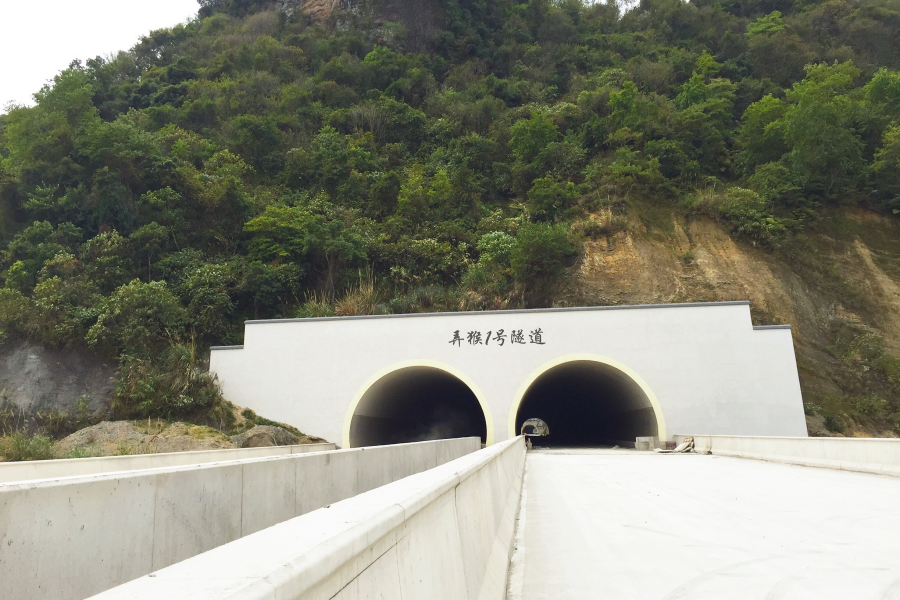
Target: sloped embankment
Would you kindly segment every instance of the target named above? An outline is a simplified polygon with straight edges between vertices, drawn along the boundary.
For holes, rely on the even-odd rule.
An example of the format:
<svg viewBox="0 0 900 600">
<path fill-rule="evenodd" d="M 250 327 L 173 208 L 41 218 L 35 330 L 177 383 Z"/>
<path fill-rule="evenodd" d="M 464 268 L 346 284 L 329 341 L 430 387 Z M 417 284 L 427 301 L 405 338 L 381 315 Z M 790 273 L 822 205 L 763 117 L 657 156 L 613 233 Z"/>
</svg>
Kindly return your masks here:
<svg viewBox="0 0 900 600">
<path fill-rule="evenodd" d="M 210 427 L 181 422 L 149 421 L 105 421 L 78 431 L 55 443 L 53 449 L 58 457 L 109 456 L 131 454 L 146 454 L 218 449 L 290 445 L 325 442 L 320 438 L 295 434 L 281 427 L 270 425 L 257 425 L 239 434 L 230 436 Z"/>
</svg>

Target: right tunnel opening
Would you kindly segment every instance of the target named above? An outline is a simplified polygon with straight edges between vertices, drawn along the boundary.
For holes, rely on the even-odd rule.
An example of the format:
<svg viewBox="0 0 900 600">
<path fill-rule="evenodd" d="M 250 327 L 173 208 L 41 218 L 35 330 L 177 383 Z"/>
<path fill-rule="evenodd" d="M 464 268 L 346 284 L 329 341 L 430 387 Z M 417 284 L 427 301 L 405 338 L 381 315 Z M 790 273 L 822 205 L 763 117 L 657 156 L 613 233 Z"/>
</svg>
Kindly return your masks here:
<svg viewBox="0 0 900 600">
<path fill-rule="evenodd" d="M 590 360 L 575 360 L 554 367 L 541 374 L 527 389 L 519 405 L 516 416 L 516 434 L 520 433 L 523 423 L 530 418 L 539 418 L 546 422 L 550 433 L 545 437 L 534 438 L 535 445 L 582 447 L 611 446 L 634 447 L 636 437 L 658 436 L 657 417 L 650 399 L 638 383 L 624 372 L 608 364 Z"/>
</svg>

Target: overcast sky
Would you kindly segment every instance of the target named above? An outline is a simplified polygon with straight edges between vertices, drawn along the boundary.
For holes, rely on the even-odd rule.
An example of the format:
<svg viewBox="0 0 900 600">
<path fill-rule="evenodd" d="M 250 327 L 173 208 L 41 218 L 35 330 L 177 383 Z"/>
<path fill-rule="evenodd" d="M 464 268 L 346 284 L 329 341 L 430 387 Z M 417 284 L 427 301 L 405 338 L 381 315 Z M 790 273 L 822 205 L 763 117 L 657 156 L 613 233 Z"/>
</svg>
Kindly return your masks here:
<svg viewBox="0 0 900 600">
<path fill-rule="evenodd" d="M 139 38 L 153 30 L 175 25 L 196 15 L 198 5 L 196 0 L 1 0 L 2 25 L 0 32 L 0 114 L 9 102 L 33 104 L 32 95 L 76 58 L 83 60 L 128 49 L 138 42 Z"/>
</svg>

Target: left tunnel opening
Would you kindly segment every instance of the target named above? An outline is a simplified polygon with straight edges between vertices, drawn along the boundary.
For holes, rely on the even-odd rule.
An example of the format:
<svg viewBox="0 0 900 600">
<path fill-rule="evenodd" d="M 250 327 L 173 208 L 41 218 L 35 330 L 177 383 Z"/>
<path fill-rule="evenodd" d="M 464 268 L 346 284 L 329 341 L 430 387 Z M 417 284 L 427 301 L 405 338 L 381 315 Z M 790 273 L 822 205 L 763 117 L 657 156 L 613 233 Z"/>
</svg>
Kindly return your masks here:
<svg viewBox="0 0 900 600">
<path fill-rule="evenodd" d="M 364 393 L 355 410 L 350 425 L 350 447 L 359 447 L 474 436 L 478 436 L 485 444 L 487 432 L 486 418 L 475 393 L 456 376 L 435 367 L 411 366 L 392 372 L 377 381 Z"/>
</svg>

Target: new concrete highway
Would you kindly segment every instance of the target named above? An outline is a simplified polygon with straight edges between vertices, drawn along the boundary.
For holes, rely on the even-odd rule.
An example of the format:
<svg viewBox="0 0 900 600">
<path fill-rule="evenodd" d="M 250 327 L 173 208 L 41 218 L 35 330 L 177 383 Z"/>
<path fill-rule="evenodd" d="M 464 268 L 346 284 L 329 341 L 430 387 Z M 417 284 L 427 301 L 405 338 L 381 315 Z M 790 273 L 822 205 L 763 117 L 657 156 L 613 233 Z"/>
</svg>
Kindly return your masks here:
<svg viewBox="0 0 900 600">
<path fill-rule="evenodd" d="M 529 452 L 509 584 L 509 600 L 577 599 L 644 600 L 768 600 L 783 599 L 900 600 L 900 478 L 724 457 L 697 455 L 666 455 L 626 450 L 534 450 Z"/>
</svg>

